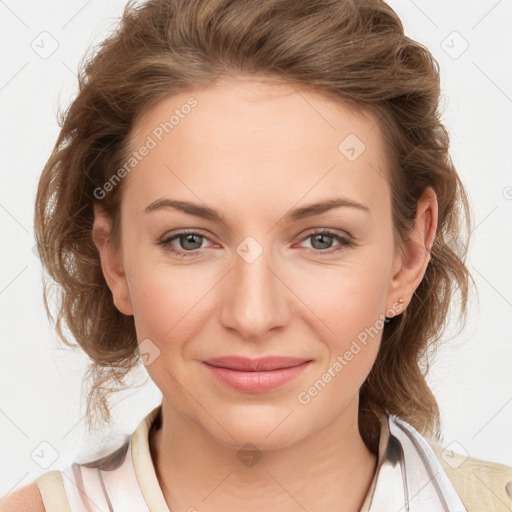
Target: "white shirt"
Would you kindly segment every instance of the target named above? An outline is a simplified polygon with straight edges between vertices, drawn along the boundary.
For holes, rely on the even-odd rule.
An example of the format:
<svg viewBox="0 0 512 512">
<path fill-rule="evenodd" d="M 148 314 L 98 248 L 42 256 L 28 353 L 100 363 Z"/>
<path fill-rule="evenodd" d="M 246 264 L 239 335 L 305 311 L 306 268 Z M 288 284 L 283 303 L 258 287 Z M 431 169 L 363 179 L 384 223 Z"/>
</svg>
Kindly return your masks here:
<svg viewBox="0 0 512 512">
<path fill-rule="evenodd" d="M 159 414 L 161 404 L 146 415 L 133 433 L 121 447 L 102 459 L 86 465 L 74 463 L 62 471 L 56 470 L 43 474 L 35 480 L 42 494 L 46 512 L 170 512 L 160 487 L 150 453 L 148 436 L 152 423 Z M 436 512 L 440 511 L 467 512 L 430 445 L 411 425 L 397 417 L 382 415 L 377 469 L 360 512 Z"/>
</svg>

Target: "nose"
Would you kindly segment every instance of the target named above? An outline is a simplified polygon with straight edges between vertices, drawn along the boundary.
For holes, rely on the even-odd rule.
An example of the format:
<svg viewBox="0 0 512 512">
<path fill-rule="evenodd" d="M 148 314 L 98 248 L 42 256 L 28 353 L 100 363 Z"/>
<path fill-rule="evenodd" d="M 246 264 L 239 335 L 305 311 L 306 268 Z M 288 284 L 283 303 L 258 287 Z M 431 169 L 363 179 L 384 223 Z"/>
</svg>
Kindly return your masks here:
<svg viewBox="0 0 512 512">
<path fill-rule="evenodd" d="M 237 332 L 239 336 L 248 341 L 257 341 L 267 337 L 270 332 L 275 332 L 285 327 L 290 320 L 290 292 L 285 284 L 284 277 L 280 275 L 279 267 L 272 259 L 270 250 L 264 249 L 262 253 L 253 261 L 242 253 L 235 256 L 233 267 L 226 278 L 224 298 L 220 318 L 225 328 Z"/>
</svg>

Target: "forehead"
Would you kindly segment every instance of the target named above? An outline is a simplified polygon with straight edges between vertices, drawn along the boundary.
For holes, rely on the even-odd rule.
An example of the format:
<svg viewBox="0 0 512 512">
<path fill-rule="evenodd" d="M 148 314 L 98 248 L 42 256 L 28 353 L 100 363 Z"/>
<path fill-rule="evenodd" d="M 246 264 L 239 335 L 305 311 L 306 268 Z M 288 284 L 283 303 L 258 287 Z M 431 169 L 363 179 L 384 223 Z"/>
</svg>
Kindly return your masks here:
<svg viewBox="0 0 512 512">
<path fill-rule="evenodd" d="M 311 91 L 301 90 L 291 85 L 252 80 L 230 80 L 222 83 L 212 84 L 203 90 L 197 89 L 169 96 L 141 116 L 132 131 L 130 141 L 131 151 L 140 153 L 143 146 L 149 147 L 126 177 L 124 198 L 138 214 L 152 201 L 167 194 L 196 202 L 200 200 L 214 207 L 216 202 L 231 198 L 230 206 L 236 208 L 238 199 L 243 205 L 274 204 L 290 207 L 300 201 L 307 203 L 314 199 L 338 193 L 367 204 L 378 202 L 386 185 L 387 161 L 379 129 L 373 116 L 356 112 L 342 104 Z"/>
</svg>

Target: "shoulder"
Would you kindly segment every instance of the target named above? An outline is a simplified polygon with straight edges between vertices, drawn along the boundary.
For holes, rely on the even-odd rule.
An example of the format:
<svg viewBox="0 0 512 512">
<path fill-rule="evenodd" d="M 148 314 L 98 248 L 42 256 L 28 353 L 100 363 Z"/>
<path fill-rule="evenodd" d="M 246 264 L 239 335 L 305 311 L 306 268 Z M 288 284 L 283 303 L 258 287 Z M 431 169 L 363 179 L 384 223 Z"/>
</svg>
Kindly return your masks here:
<svg viewBox="0 0 512 512">
<path fill-rule="evenodd" d="M 447 476 L 469 511 L 484 510 L 491 512 L 495 510 L 510 510 L 512 505 L 512 467 L 499 463 L 470 457 L 465 454 L 456 452 L 448 447 L 444 448 L 439 442 L 432 439 L 427 439 L 434 452 L 441 464 Z"/>
<path fill-rule="evenodd" d="M 22 511 L 33 512 L 71 512 L 71 510 L 64 487 L 61 470 L 52 470 L 38 476 L 33 482 L 12 492 L 0 501 L 0 512 L 18 512 Z"/>
<path fill-rule="evenodd" d="M 9 494 L 0 501 L 0 512 L 18 512 L 21 510 L 25 510 L 33 512 L 45 512 L 42 496 L 38 486 L 35 481 L 16 490 Z"/>
</svg>

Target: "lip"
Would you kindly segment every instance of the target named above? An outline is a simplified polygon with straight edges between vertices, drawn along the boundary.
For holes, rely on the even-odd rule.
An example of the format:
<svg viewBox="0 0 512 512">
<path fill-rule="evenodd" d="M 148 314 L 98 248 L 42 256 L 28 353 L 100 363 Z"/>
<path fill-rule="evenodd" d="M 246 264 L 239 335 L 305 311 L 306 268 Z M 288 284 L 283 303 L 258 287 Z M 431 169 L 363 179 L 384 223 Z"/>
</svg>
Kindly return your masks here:
<svg viewBox="0 0 512 512">
<path fill-rule="evenodd" d="M 234 370 L 245 371 L 249 372 L 274 370 L 287 368 L 299 365 L 310 360 L 303 358 L 280 356 L 269 356 L 253 359 L 242 356 L 225 356 L 205 360 L 204 362 L 212 366 L 226 368 Z"/>
<path fill-rule="evenodd" d="M 268 357 L 257 359 L 252 359 L 236 356 L 210 359 L 203 362 L 210 373 L 223 383 L 235 389 L 246 392 L 257 393 L 273 390 L 291 381 L 300 375 L 309 365 L 313 361 L 299 358 L 281 357 Z"/>
</svg>

